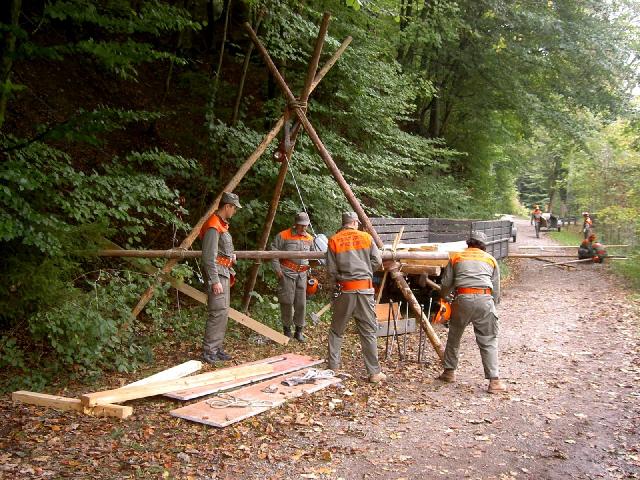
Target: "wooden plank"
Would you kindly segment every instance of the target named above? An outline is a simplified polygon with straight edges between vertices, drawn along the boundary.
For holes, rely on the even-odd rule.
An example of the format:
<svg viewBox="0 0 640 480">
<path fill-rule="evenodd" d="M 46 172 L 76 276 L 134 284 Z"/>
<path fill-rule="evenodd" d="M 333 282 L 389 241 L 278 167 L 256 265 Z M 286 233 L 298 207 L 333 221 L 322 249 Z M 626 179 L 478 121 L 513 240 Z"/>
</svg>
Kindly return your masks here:
<svg viewBox="0 0 640 480">
<path fill-rule="evenodd" d="M 288 344 L 290 338 L 280 333 L 242 313 L 232 308 L 229 308 L 229 318 L 282 345 Z M 168 274 L 163 274 L 162 279 L 170 283 L 172 287 L 203 304 L 207 305 L 207 295 L 195 288 L 181 281 L 174 278 Z M 156 268 L 133 258 L 127 258 L 127 260 L 141 270 L 154 275 L 159 271 Z M 105 241 L 110 247 L 117 250 L 123 250 L 118 245 L 105 239 Z"/>
<path fill-rule="evenodd" d="M 124 419 L 130 416 L 133 412 L 133 408 L 129 406 L 125 406 L 109 404 L 94 406 L 96 407 L 84 407 L 80 399 L 66 397 L 26 391 L 17 391 L 12 393 L 12 400 L 28 404 L 52 408 L 64 411 L 75 411 L 94 416 L 106 416 Z"/>
<path fill-rule="evenodd" d="M 436 266 L 430 265 L 417 265 L 403 264 L 401 271 L 408 274 L 418 275 L 419 274 L 425 274 L 429 276 L 437 276 L 441 274 L 441 268 L 446 265 L 447 261 L 444 265 L 440 265 Z"/>
<path fill-rule="evenodd" d="M 234 367 L 224 370 L 205 373 L 180 379 L 157 382 L 146 385 L 131 387 L 124 387 L 117 389 L 102 391 L 82 395 L 81 399 L 83 406 L 88 406 L 103 405 L 109 403 L 115 403 L 162 394 L 188 388 L 219 383 L 260 374 L 267 373 L 273 370 L 273 366 L 268 364 Z"/>
<path fill-rule="evenodd" d="M 293 386 L 287 386 L 280 383 L 285 379 L 304 375 L 306 370 L 274 378 L 267 381 L 248 386 L 231 392 L 234 398 L 253 402 L 268 402 L 269 406 L 259 406 L 214 408 L 210 406 L 208 399 L 170 411 L 172 416 L 216 427 L 221 428 L 261 413 L 284 404 L 288 400 L 323 389 L 330 385 L 338 383 L 342 380 L 336 377 L 318 380 L 313 384 L 304 384 Z M 264 390 L 274 385 L 277 389 L 274 393 L 268 393 Z"/>
<path fill-rule="evenodd" d="M 160 381 L 176 379 L 184 377 L 201 369 L 202 367 L 202 362 L 195 360 L 191 360 L 162 371 L 155 374 L 132 383 L 127 384 L 123 388 L 142 385 Z"/>
<path fill-rule="evenodd" d="M 309 356 L 289 353 L 283 355 L 271 357 L 254 362 L 242 364 L 246 366 L 268 363 L 273 366 L 273 371 L 268 373 L 253 376 L 212 385 L 208 385 L 166 393 L 164 396 L 183 401 L 218 392 L 227 390 L 269 378 L 274 376 L 286 374 L 303 368 L 307 368 L 322 363 L 324 360 L 314 358 Z"/>
</svg>

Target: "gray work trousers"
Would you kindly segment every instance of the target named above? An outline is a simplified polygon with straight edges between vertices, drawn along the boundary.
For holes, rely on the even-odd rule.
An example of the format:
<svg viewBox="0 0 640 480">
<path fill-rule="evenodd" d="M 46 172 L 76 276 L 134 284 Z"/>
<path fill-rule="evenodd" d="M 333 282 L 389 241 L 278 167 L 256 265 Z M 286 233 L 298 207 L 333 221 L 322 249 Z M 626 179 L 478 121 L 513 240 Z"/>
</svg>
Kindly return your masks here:
<svg viewBox="0 0 640 480">
<path fill-rule="evenodd" d="M 349 320 L 353 315 L 358 331 L 366 370 L 369 375 L 380 373 L 377 346 L 377 322 L 375 314 L 375 302 L 373 294 L 348 293 L 343 292 L 333 301 L 332 310 L 332 320 L 328 338 L 328 365 L 330 369 L 337 370 L 341 365 L 341 348 L 343 341 L 343 336 Z"/>
<path fill-rule="evenodd" d="M 499 378 L 498 349 L 498 338 L 499 326 L 493 297 L 488 294 L 463 294 L 457 296 L 452 305 L 452 310 L 444 358 L 444 368 L 455 370 L 458 364 L 458 357 L 461 338 L 465 329 L 469 323 L 473 324 L 477 344 L 479 348 L 486 379 Z"/>
<path fill-rule="evenodd" d="M 224 292 L 215 296 L 212 292 L 212 287 L 208 286 L 208 316 L 206 324 L 203 346 L 204 354 L 212 355 L 222 348 L 228 320 L 228 316 L 230 301 L 230 288 L 229 277 L 218 276 Z"/>
<path fill-rule="evenodd" d="M 284 327 L 290 327 L 294 325 L 301 328 L 305 326 L 306 304 L 306 293 L 307 275 L 305 271 L 304 273 L 297 274 L 293 277 L 289 276 L 285 273 L 279 281 L 278 298 L 280 305 L 282 323 Z"/>
</svg>

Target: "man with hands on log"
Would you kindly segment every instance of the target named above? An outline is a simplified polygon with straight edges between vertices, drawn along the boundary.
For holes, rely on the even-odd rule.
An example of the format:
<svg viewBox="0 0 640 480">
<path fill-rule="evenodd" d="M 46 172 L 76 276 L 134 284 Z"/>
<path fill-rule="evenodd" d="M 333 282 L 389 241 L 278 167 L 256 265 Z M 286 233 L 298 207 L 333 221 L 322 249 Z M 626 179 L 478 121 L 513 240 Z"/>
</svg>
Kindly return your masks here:
<svg viewBox="0 0 640 480">
<path fill-rule="evenodd" d="M 462 335 L 468 324 L 472 323 L 476 337 L 476 342 L 480 350 L 485 376 L 489 381 L 488 393 L 496 393 L 507 391 L 503 381 L 499 379 L 498 350 L 498 320 L 495 305 L 500 301 L 500 272 L 496 259 L 486 252 L 487 237 L 483 232 L 473 231 L 467 241 L 468 248 L 461 252 L 452 253 L 442 278 L 440 296 L 445 299 L 451 294 L 456 295 L 452 305 L 452 309 L 444 358 L 444 372 L 437 378 L 446 382 L 455 382 L 455 371 L 458 365 L 459 348 Z"/>
<path fill-rule="evenodd" d="M 278 278 L 278 300 L 280 305 L 283 333 L 290 338 L 294 338 L 301 342 L 305 342 L 303 331 L 305 325 L 307 274 L 309 267 L 308 259 L 283 259 L 272 259 L 272 266 Z M 294 226 L 282 231 L 276 235 L 271 245 L 271 250 L 292 251 L 310 251 L 314 249 L 312 236 L 305 231 L 310 224 L 309 215 L 305 212 L 299 212 L 295 217 Z M 295 333 L 292 333 L 292 328 L 295 324 Z"/>
<path fill-rule="evenodd" d="M 235 262 L 234 248 L 231 234 L 229 232 L 229 221 L 241 206 L 238 195 L 228 192 L 223 192 L 218 209 L 205 223 L 202 227 L 199 235 L 202 242 L 202 260 L 207 281 L 208 313 L 203 344 L 203 359 L 208 363 L 231 360 L 231 356 L 223 351 L 223 342 L 227 326 L 230 301 L 230 288 L 235 281 L 235 272 L 232 267 Z"/>
<path fill-rule="evenodd" d="M 355 319 L 359 335 L 368 378 L 371 383 L 379 383 L 387 378 L 381 370 L 378 359 L 377 340 L 377 326 L 373 282 L 373 272 L 382 265 L 382 255 L 370 234 L 358 230 L 359 220 L 355 212 L 345 212 L 342 216 L 342 228 L 329 239 L 327 255 L 327 271 L 331 285 L 336 285 L 336 293 L 332 307 L 332 318 L 328 341 L 328 367 L 336 371 L 341 365 L 341 349 L 344 332 L 351 317 Z"/>
</svg>

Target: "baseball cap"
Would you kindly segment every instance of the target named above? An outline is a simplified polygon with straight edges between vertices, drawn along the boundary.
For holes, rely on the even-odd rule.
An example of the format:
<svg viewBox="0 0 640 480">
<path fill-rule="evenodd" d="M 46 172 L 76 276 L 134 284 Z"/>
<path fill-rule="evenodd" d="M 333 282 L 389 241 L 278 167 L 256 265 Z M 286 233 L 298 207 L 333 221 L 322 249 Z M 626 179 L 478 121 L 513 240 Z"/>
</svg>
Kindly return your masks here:
<svg viewBox="0 0 640 480">
<path fill-rule="evenodd" d="M 221 205 L 225 204 L 229 204 L 234 205 L 238 208 L 242 208 L 241 204 L 240 204 L 238 195 L 230 192 L 223 192 L 220 203 Z"/>
<path fill-rule="evenodd" d="M 308 214 L 305 212 L 300 212 L 296 214 L 295 219 L 295 224 L 298 225 L 308 226 L 311 223 Z"/>
<path fill-rule="evenodd" d="M 356 213 L 352 211 L 348 212 L 344 212 L 342 215 L 342 225 L 345 225 L 354 221 L 356 221 L 359 223 L 361 223 Z"/>
</svg>

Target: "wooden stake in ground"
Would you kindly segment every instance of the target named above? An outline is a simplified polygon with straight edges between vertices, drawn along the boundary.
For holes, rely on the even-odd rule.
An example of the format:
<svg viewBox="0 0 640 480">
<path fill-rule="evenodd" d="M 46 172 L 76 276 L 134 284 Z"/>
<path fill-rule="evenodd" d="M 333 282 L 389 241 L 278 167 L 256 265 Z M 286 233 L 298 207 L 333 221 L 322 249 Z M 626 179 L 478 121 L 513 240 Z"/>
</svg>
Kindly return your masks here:
<svg viewBox="0 0 640 480">
<path fill-rule="evenodd" d="M 202 226 L 206 221 L 218 208 L 222 195 L 223 191 L 233 191 L 278 134 L 284 125 L 285 115 L 282 115 L 271 130 L 263 139 L 256 149 L 247 159 L 216 198 L 207 211 L 195 225 L 190 233 L 177 248 L 188 250 L 196 239 Z M 347 37 L 341 46 L 334 54 L 319 72 L 312 85 L 311 92 L 315 89 L 322 79 L 340 57 L 351 41 L 352 37 Z M 151 285 L 143 294 L 132 312 L 133 319 L 138 315 L 153 296 L 155 291 L 156 285 Z M 166 274 L 170 272 L 174 266 L 178 263 L 178 259 L 171 259 L 158 271 L 162 274 Z"/>
<path fill-rule="evenodd" d="M 251 37 L 269 69 L 285 96 L 290 107 L 296 114 L 327 167 L 340 187 L 365 228 L 371 235 L 379 248 L 383 248 L 383 242 L 348 184 L 314 129 L 302 108 L 296 104 L 296 100 L 268 53 L 249 24 L 245 22 L 244 27 Z M 442 361 L 444 355 L 444 348 L 429 322 L 422 321 L 420 306 L 400 273 L 395 271 L 393 276 L 417 318 L 420 318 L 420 324 L 426 331 L 429 339 Z"/>
<path fill-rule="evenodd" d="M 385 286 L 388 273 L 389 272 L 385 270 L 379 289 L 378 295 L 376 299 L 376 305 L 380 303 L 381 296 Z M 392 252 L 395 253 L 397 246 L 404 231 L 404 226 L 402 226 L 399 231 L 396 235 L 393 241 L 392 246 Z"/>
</svg>

